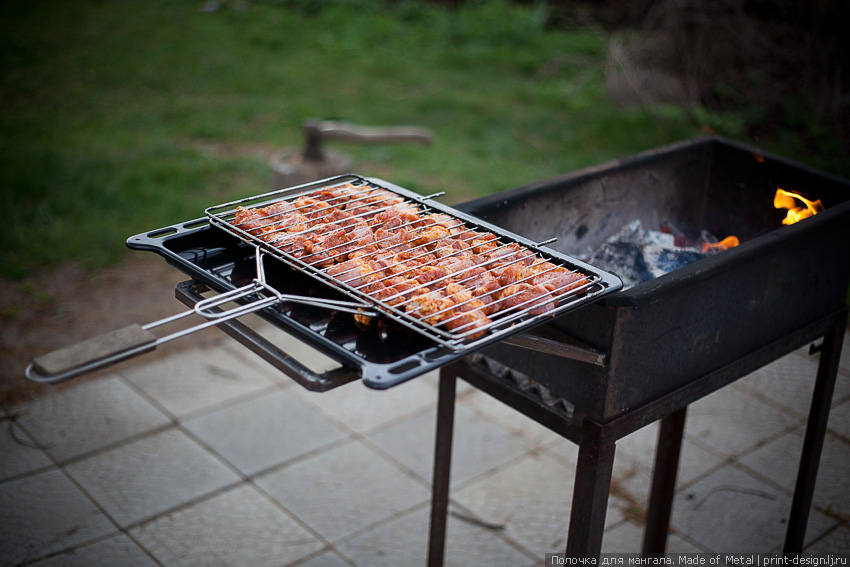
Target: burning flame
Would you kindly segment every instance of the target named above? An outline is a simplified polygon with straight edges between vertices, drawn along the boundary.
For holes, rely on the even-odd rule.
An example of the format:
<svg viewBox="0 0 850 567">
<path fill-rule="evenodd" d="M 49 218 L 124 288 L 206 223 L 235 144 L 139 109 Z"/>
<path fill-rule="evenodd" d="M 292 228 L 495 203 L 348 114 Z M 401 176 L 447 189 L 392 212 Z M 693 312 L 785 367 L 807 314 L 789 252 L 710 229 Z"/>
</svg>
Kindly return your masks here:
<svg viewBox="0 0 850 567">
<path fill-rule="evenodd" d="M 778 209 L 784 208 L 789 210 L 786 216 L 782 221 L 784 225 L 789 225 L 814 215 L 824 210 L 821 200 L 811 201 L 797 194 L 777 188 L 774 200 L 774 206 Z M 801 202 L 806 206 L 798 206 L 796 200 Z"/>
<path fill-rule="evenodd" d="M 718 242 L 714 243 L 707 242 L 703 241 L 702 246 L 702 251 L 705 252 L 716 249 L 718 251 L 726 250 L 727 249 L 738 246 L 740 243 L 738 237 L 734 236 L 729 236 Z"/>
</svg>

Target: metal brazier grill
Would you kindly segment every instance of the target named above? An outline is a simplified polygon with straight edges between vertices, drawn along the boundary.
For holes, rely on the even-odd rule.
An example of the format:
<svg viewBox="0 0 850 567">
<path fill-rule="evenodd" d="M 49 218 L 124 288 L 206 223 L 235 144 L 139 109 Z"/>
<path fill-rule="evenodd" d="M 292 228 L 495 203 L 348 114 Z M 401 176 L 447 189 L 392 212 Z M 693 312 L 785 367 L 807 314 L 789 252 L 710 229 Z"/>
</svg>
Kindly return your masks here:
<svg viewBox="0 0 850 567">
<path fill-rule="evenodd" d="M 661 425 L 644 545 L 645 553 L 662 553 L 665 544 L 687 405 L 803 345 L 825 336 L 785 546 L 786 553 L 801 551 L 838 363 L 847 312 L 845 302 L 850 276 L 850 182 L 716 137 L 680 143 L 461 205 L 462 210 L 534 239 L 544 233 L 559 237 L 554 247 L 571 255 L 595 248 L 636 218 L 648 227 L 667 223 L 740 236 L 741 245 L 612 295 L 577 312 L 567 314 L 536 330 L 537 341 L 515 340 L 483 351 L 462 363 L 442 370 L 435 462 L 430 566 L 441 565 L 447 501 L 455 377 L 460 377 L 580 445 L 566 553 L 595 556 L 600 550 L 616 440 L 660 419 Z M 773 208 L 773 195 L 778 187 L 821 198 L 827 210 L 796 224 L 782 227 L 782 215 Z"/>
<path fill-rule="evenodd" d="M 534 184 L 462 205 L 463 210 L 532 239 L 546 233 L 559 238 L 551 247 L 571 255 L 597 246 L 631 220 L 638 217 L 645 226 L 658 226 L 663 222 L 710 229 L 714 234 L 738 234 L 743 244 L 611 296 L 576 313 L 560 317 L 546 327 L 575 338 L 605 354 L 605 364 L 593 364 L 506 345 L 486 351 L 487 355 L 529 375 L 575 406 L 575 411 L 605 422 L 672 391 L 844 306 L 850 277 L 850 183 L 731 142 L 710 138 L 637 155 L 621 161 Z M 825 212 L 791 226 L 782 226 L 783 213 L 773 208 L 773 195 L 777 187 L 802 191 L 824 201 Z"/>
<path fill-rule="evenodd" d="M 786 548 L 793 551 L 801 547 L 834 383 L 846 314 L 845 300 L 850 272 L 850 182 L 714 137 L 673 145 L 461 205 L 458 212 L 386 183 L 372 180 L 417 203 L 454 214 L 469 226 L 486 229 L 589 276 L 602 290 L 588 288 L 580 301 L 566 300 L 557 319 L 524 314 L 523 324 L 496 330 L 483 340 L 444 336 L 403 317 L 385 317 L 385 325 L 360 328 L 349 310 L 329 311 L 298 300 L 261 307 L 257 314 L 341 362 L 341 368 L 318 375 L 228 314 L 216 319 L 220 304 L 204 299 L 205 291 L 229 292 L 259 279 L 264 283 L 240 303 L 272 294 L 264 285 L 292 297 L 346 302 L 356 310 L 364 305 L 362 297 L 343 286 L 331 286 L 296 263 L 297 270 L 247 235 L 219 229 L 230 218 L 213 216 L 130 237 L 130 248 L 154 251 L 194 279 L 177 287 L 177 298 L 212 316 L 210 321 L 310 390 L 325 391 L 362 376 L 367 384 L 384 388 L 436 368 L 441 368 L 429 565 L 442 565 L 452 431 L 455 377 L 459 376 L 580 445 L 567 552 L 593 555 L 599 552 L 616 440 L 660 418 L 662 423 L 644 550 L 657 552 L 664 544 L 686 405 L 818 337 L 825 337 Z M 615 278 L 569 256 L 597 246 L 635 217 L 650 227 L 666 221 L 741 237 L 742 245 L 623 292 Z M 800 190 L 823 200 L 825 212 L 785 228 L 770 202 L 776 187 Z M 369 308 L 383 310 L 388 306 L 369 304 Z"/>
</svg>

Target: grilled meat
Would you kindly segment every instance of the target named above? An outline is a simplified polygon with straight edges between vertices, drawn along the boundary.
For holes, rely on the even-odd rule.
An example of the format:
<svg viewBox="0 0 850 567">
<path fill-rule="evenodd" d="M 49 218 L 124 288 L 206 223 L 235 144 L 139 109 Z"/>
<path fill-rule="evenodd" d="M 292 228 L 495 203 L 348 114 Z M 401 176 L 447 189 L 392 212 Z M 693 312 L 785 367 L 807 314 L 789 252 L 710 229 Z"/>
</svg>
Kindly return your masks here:
<svg viewBox="0 0 850 567">
<path fill-rule="evenodd" d="M 237 208 L 233 224 L 302 261 L 319 268 L 342 283 L 430 325 L 439 325 L 465 338 L 478 338 L 500 317 L 526 311 L 536 315 L 550 312 L 555 308 L 559 295 L 589 283 L 585 276 L 543 259 L 516 242 L 503 243 L 496 234 L 469 228 L 460 219 L 441 213 L 423 214 L 418 206 L 385 189 L 363 190 L 350 184 L 322 189 L 288 202 L 282 201 L 260 208 Z"/>
</svg>

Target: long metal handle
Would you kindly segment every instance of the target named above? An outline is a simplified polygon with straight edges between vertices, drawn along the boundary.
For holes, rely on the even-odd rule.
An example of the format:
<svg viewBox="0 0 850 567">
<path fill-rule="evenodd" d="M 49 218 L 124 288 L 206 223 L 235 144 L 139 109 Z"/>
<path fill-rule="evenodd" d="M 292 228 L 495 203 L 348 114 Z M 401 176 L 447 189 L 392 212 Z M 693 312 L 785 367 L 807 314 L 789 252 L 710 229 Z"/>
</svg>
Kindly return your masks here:
<svg viewBox="0 0 850 567">
<path fill-rule="evenodd" d="M 154 350 L 159 345 L 238 317 L 248 314 L 288 301 L 373 317 L 377 314 L 367 309 L 365 304 L 354 302 L 282 294 L 265 282 L 261 250 L 256 249 L 257 277 L 251 284 L 199 301 L 192 309 L 140 326 L 136 324 L 36 357 L 26 370 L 25 375 L 31 381 L 43 383 L 60 382 Z M 194 314 L 204 317 L 207 321 L 160 338 L 156 337 L 150 330 L 182 319 Z M 225 310 L 219 310 L 221 305 L 258 294 L 260 299 Z M 260 295 L 263 290 L 270 292 L 269 296 Z"/>
<path fill-rule="evenodd" d="M 359 368 L 347 366 L 344 362 L 335 359 L 341 366 L 321 372 L 316 372 L 282 349 L 277 341 L 273 342 L 236 318 L 217 325 L 220 330 L 259 356 L 275 368 L 288 376 L 310 391 L 324 392 L 360 378 Z M 204 298 L 204 293 L 209 291 L 208 285 L 195 279 L 179 283 L 175 289 L 175 297 L 187 306 L 192 307 Z"/>
<path fill-rule="evenodd" d="M 303 304 L 373 317 L 378 315 L 364 303 L 322 298 L 314 298 L 280 293 L 274 288 L 259 279 L 243 287 L 201 301 L 196 304 L 193 310 L 196 314 L 211 320 L 220 320 L 226 318 L 231 318 L 257 311 L 266 307 L 285 302 L 291 302 Z M 251 303 L 235 307 L 229 310 L 221 311 L 213 310 L 227 303 L 258 293 L 263 290 L 270 291 L 272 295 Z"/>
<path fill-rule="evenodd" d="M 149 330 L 197 313 L 194 308 L 142 326 L 136 324 L 91 338 L 79 343 L 36 357 L 26 370 L 25 375 L 31 381 L 42 383 L 52 383 L 61 382 L 81 375 L 154 350 L 159 345 L 234 318 L 269 306 L 278 302 L 277 298 L 266 298 L 243 307 L 250 309 L 234 309 L 216 318 L 183 330 L 158 338 Z"/>
</svg>

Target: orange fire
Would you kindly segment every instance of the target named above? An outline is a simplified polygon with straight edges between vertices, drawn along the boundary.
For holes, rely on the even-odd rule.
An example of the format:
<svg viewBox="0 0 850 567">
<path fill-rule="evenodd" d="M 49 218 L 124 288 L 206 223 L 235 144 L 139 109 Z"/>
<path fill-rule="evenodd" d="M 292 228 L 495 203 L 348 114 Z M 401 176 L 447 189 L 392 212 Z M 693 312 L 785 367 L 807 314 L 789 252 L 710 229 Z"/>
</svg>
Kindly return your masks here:
<svg viewBox="0 0 850 567">
<path fill-rule="evenodd" d="M 702 242 L 702 251 L 706 252 L 709 250 L 715 249 L 719 251 L 725 250 L 739 245 L 739 241 L 738 237 L 734 236 L 729 236 L 716 243 Z"/>
<path fill-rule="evenodd" d="M 820 200 L 811 201 L 797 194 L 778 188 L 774 198 L 774 207 L 778 209 L 784 208 L 789 210 L 782 222 L 785 225 L 789 225 L 814 215 L 824 210 L 824 208 Z M 797 201 L 802 203 L 806 206 L 799 206 Z"/>
</svg>

